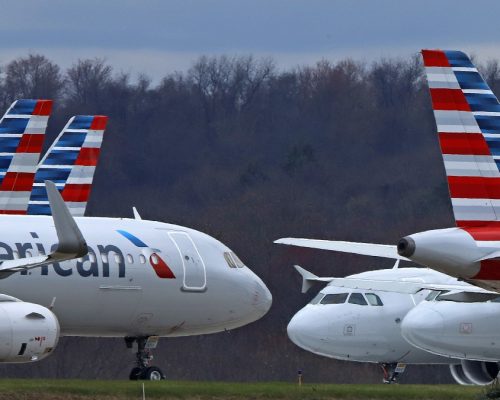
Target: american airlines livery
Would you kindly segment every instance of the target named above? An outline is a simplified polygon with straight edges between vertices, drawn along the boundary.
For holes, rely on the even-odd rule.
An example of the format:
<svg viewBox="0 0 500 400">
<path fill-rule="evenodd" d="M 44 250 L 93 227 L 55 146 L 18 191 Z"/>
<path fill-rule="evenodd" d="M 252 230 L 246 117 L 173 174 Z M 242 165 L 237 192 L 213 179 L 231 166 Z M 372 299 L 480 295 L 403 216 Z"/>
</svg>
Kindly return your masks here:
<svg viewBox="0 0 500 400">
<path fill-rule="evenodd" d="M 130 374 L 130 379 L 164 379 L 164 374 L 158 367 L 151 365 L 152 353 L 159 338 L 213 333 L 233 329 L 254 321 L 265 315 L 272 303 L 271 294 L 263 282 L 228 248 L 216 239 L 195 230 L 172 224 L 143 220 L 134 208 L 135 219 L 116 218 L 72 217 L 83 215 L 90 190 L 106 120 L 104 116 L 77 116 L 70 120 L 38 166 L 38 160 L 51 102 L 46 100 L 18 100 L 0 122 L 0 159 L 4 172 L 0 174 L 1 213 L 14 215 L 0 215 L 0 362 L 33 362 L 47 357 L 55 347 L 60 336 L 124 337 L 127 347 L 137 346 L 136 363 Z"/>
<path fill-rule="evenodd" d="M 38 164 L 27 210 L 28 215 L 50 215 L 50 208 L 45 190 L 44 180 L 49 180 L 55 183 L 73 216 L 84 216 L 91 189 L 94 175 L 99 158 L 102 141 L 107 122 L 107 117 L 98 115 L 79 115 L 71 118 Z"/>
</svg>

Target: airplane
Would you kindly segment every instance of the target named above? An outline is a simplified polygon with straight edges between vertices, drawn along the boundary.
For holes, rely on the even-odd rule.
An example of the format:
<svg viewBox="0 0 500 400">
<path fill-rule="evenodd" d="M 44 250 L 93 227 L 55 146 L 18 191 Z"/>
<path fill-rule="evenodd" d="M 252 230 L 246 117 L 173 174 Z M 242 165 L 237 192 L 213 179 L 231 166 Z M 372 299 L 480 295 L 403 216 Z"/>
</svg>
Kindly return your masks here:
<svg viewBox="0 0 500 400">
<path fill-rule="evenodd" d="M 136 347 L 136 364 L 128 377 L 133 380 L 140 379 L 156 380 L 166 378 L 161 369 L 151 364 L 152 352 L 158 342 L 158 338 L 206 334 L 226 331 L 251 323 L 266 314 L 272 304 L 272 296 L 263 282 L 226 246 L 214 238 L 196 230 L 176 225 L 142 219 L 134 208 L 134 219 L 120 218 L 72 217 L 70 210 L 82 210 L 79 204 L 69 209 L 63 198 L 67 186 L 60 192 L 53 182 L 46 180 L 45 184 L 51 215 L 19 215 L 19 208 L 9 207 L 8 199 L 16 196 L 9 195 L 3 204 L 4 214 L 0 218 L 0 343 L 4 345 L 0 351 L 0 362 L 32 362 L 40 360 L 51 354 L 61 336 L 123 337 L 128 348 Z M 38 108 L 28 101 L 22 110 L 15 109 L 17 115 L 0 120 L 1 137 L 17 151 L 27 135 L 39 134 L 19 126 L 30 127 L 30 118 Z M 31 165 L 28 177 L 24 168 L 14 169 L 14 173 L 23 178 L 23 200 L 28 199 L 35 174 Z M 17 152 L 11 151 L 2 162 L 6 180 L 18 161 Z M 91 150 L 85 160 L 95 160 L 96 151 Z M 83 197 L 66 199 L 78 202 Z M 89 183 L 76 180 L 74 184 Z M 19 186 L 7 187 L 16 191 Z M 50 150 L 46 159 L 51 160 Z M 0 200 L 5 192 L 0 191 Z"/>
<path fill-rule="evenodd" d="M 59 324 L 61 336 L 124 337 L 128 348 L 137 343 L 137 365 L 131 372 L 130 379 L 161 379 L 165 376 L 158 367 L 150 366 L 151 354 L 159 336 L 168 337 L 206 334 L 230 330 L 250 323 L 265 315 L 270 307 L 273 298 L 266 286 L 229 248 L 210 236 L 186 227 L 141 219 L 82 217 L 72 219 L 70 213 L 62 225 L 78 227 L 86 241 L 83 245 L 66 234 L 58 239 L 54 226 L 57 216 L 51 201 L 52 217 L 9 215 L 0 216 L 0 278 L 0 293 L 28 302 L 45 306 L 55 315 L 51 318 L 44 316 L 54 325 Z M 11 348 L 11 358 L 4 358 L 3 362 L 25 362 L 26 348 Z M 38 348 L 42 353 L 32 354 L 36 361 L 51 352 L 56 343 L 47 339 Z M 16 319 L 1 321 L 3 325 L 17 335 Z M 29 331 L 33 338 L 50 336 L 40 334 L 37 326 L 33 324 Z"/>
<path fill-rule="evenodd" d="M 408 309 L 408 314 L 403 318 L 399 335 L 416 347 L 441 356 L 459 358 L 461 362 L 450 367 L 453 376 L 457 382 L 464 384 L 484 384 L 492 381 L 498 373 L 498 358 L 491 348 L 497 339 L 492 329 L 487 336 L 488 319 L 496 308 L 496 300 L 500 286 L 499 260 L 500 252 L 500 225 L 497 217 L 500 182 L 498 166 L 500 154 L 496 144 L 499 138 L 500 104 L 467 56 L 463 52 L 451 51 L 423 50 L 424 64 L 429 84 L 457 227 L 423 232 L 405 237 L 396 246 L 366 243 L 289 238 L 279 239 L 276 243 L 412 261 L 489 290 L 476 290 L 464 283 L 434 288 L 440 292 L 452 290 L 451 294 L 442 294 L 444 302 L 424 302 Z M 416 285 L 407 293 L 408 283 L 399 283 L 398 274 L 382 282 L 352 276 L 347 278 L 309 278 L 354 289 L 360 290 L 364 288 L 379 296 L 385 291 L 400 290 L 397 299 L 403 299 L 405 294 L 432 286 Z M 451 332 L 457 327 L 457 319 L 464 327 L 464 332 L 459 332 L 457 341 Z M 340 318 L 345 307 L 341 305 L 335 317 L 330 314 L 330 318 Z M 362 316 L 365 323 L 377 321 L 375 317 Z M 478 328 L 478 336 L 469 331 L 473 326 Z M 461 303 L 452 303 L 453 296 L 460 299 Z M 466 309 L 474 310 L 473 314 L 463 314 Z M 489 345 L 490 357 L 484 354 Z M 489 303 L 475 303 L 487 299 Z M 301 329 L 292 326 L 292 331 Z"/>
<path fill-rule="evenodd" d="M 412 261 L 481 287 L 500 292 L 500 148 L 498 144 L 500 137 L 500 103 L 467 55 L 459 51 L 422 50 L 426 74 L 430 89 L 434 114 L 448 182 L 456 227 L 419 232 L 402 238 L 396 246 L 367 243 L 359 243 L 288 238 L 282 239 L 278 243 Z"/>
<path fill-rule="evenodd" d="M 312 353 L 331 358 L 348 361 L 375 363 L 381 366 L 383 373 L 383 383 L 395 383 L 408 364 L 448 364 L 453 377 L 457 372 L 462 374 L 460 360 L 451 358 L 447 355 L 435 355 L 412 345 L 406 341 L 401 332 L 402 323 L 409 312 L 424 301 L 431 292 L 427 289 L 420 290 L 425 282 L 437 289 L 457 284 L 456 279 L 429 269 L 415 268 L 397 268 L 369 271 L 342 278 L 321 278 L 298 266 L 294 266 L 303 278 L 302 293 L 307 292 L 314 282 L 328 283 L 310 302 L 293 316 L 287 327 L 288 336 L 296 345 Z M 391 282 L 390 290 L 380 290 L 380 283 Z M 402 289 L 396 289 L 395 281 L 401 283 Z M 406 283 L 411 283 L 409 289 Z M 462 380 L 456 381 L 463 384 Z"/>
<path fill-rule="evenodd" d="M 426 300 L 410 310 L 403 320 L 401 326 L 401 333 L 407 342 L 418 348 L 433 354 L 462 359 L 462 375 L 458 377 L 466 384 L 472 383 L 486 385 L 492 382 L 497 376 L 500 370 L 499 366 L 500 354 L 500 339 L 498 317 L 500 313 L 500 296 L 496 294 L 487 294 L 476 299 L 453 299 L 458 293 L 447 294 L 446 292 L 436 291 Z"/>
</svg>

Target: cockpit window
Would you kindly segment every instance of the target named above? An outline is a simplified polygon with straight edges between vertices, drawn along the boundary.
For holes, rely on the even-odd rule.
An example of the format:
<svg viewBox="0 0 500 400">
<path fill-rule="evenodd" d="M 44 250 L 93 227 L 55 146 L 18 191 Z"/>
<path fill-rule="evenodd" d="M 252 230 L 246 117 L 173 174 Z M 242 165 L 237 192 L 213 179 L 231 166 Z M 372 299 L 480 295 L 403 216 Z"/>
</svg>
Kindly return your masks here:
<svg viewBox="0 0 500 400">
<path fill-rule="evenodd" d="M 428 301 L 433 301 L 440 293 L 441 292 L 437 290 L 433 290 L 426 296 L 425 300 Z"/>
<path fill-rule="evenodd" d="M 324 293 L 319 292 L 310 302 L 311 303 L 308 303 L 313 305 L 319 303 L 322 298 L 323 298 L 324 294 Z"/>
<path fill-rule="evenodd" d="M 381 300 L 379 296 L 373 293 L 365 293 L 366 298 L 370 304 L 370 305 L 375 306 L 383 306 L 383 302 Z"/>
<path fill-rule="evenodd" d="M 225 252 L 224 255 L 224 257 L 226 261 L 230 268 L 235 268 L 237 267 L 235 262 L 231 256 L 232 255 L 228 252 Z"/>
<path fill-rule="evenodd" d="M 352 293 L 350 296 L 349 300 L 348 302 L 352 304 L 363 305 L 368 305 L 368 304 L 364 297 L 361 293 Z"/>
<path fill-rule="evenodd" d="M 328 294 L 324 296 L 321 300 L 320 304 L 344 304 L 348 296 L 348 293 L 337 293 L 335 294 Z"/>
<path fill-rule="evenodd" d="M 234 252 L 231 252 L 231 255 L 235 263 L 238 268 L 243 268 L 245 266 L 244 264 Z"/>
</svg>

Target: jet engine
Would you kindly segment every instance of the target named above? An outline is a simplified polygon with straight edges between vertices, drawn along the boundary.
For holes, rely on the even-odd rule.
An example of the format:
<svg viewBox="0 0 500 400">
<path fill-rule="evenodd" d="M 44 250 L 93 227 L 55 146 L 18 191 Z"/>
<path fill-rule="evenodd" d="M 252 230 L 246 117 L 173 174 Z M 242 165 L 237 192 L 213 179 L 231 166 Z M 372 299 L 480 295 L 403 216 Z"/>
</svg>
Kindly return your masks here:
<svg viewBox="0 0 500 400">
<path fill-rule="evenodd" d="M 462 360 L 460 364 L 450 365 L 450 372 L 456 382 L 462 385 L 487 385 L 493 382 L 493 381 L 497 376 L 500 370 L 498 363 L 494 362 L 490 362 L 466 360 Z"/>
<path fill-rule="evenodd" d="M 479 271 L 481 266 L 479 260 L 493 250 L 478 246 L 471 235 L 465 231 L 459 228 L 449 228 L 447 229 L 431 230 L 410 235 L 401 239 L 398 244 L 398 254 L 415 262 L 455 277 L 468 278 L 474 277 Z"/>
<path fill-rule="evenodd" d="M 40 305 L 18 301 L 0 301 L 0 304 L 0 362 L 9 363 L 20 363 L 38 361 L 48 356 L 53 350 L 57 344 L 59 336 L 59 324 L 56 316 L 48 309 Z"/>
</svg>

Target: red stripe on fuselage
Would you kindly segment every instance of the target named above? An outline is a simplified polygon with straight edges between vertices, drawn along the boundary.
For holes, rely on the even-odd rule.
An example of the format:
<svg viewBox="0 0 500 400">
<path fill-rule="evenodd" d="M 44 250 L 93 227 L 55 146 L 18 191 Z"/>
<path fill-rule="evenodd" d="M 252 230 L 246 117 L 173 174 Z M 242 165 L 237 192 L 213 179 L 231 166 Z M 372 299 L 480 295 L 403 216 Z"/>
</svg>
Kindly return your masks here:
<svg viewBox="0 0 500 400">
<path fill-rule="evenodd" d="M 441 88 L 437 89 L 432 88 L 430 89 L 433 107 L 434 110 L 448 110 L 467 111 L 471 111 L 468 103 L 461 89 L 445 89 Z"/>
<path fill-rule="evenodd" d="M 422 54 L 424 62 L 424 67 L 450 67 L 449 62 L 444 52 L 440 50 L 422 50 Z"/>
<path fill-rule="evenodd" d="M 466 155 L 491 155 L 489 148 L 482 134 L 478 133 L 439 133 L 439 138 L 441 149 L 443 154 Z"/>
<path fill-rule="evenodd" d="M 448 182 L 451 198 L 487 199 L 500 199 L 500 177 L 486 177 L 464 176 L 448 176 Z"/>
</svg>

